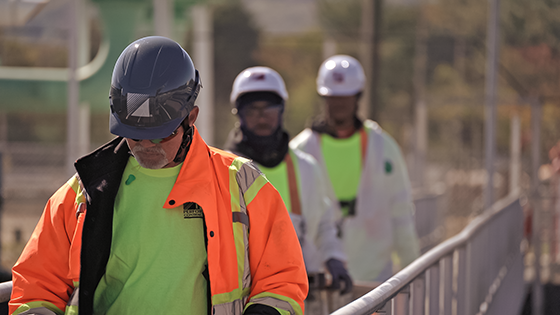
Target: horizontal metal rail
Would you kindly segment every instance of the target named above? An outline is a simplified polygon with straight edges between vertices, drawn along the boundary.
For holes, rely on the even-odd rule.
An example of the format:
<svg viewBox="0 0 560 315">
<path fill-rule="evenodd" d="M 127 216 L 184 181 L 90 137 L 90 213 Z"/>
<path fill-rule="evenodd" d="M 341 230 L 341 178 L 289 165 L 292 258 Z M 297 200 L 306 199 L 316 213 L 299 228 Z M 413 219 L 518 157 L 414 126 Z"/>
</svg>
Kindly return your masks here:
<svg viewBox="0 0 560 315">
<path fill-rule="evenodd" d="M 337 310 L 332 315 L 367 315 L 377 312 L 389 314 L 453 314 L 458 315 L 489 314 L 495 300 L 503 300 L 500 290 L 507 286 L 508 294 L 514 294 L 520 301 L 524 290 L 522 275 L 522 255 L 520 248 L 523 231 L 523 215 L 516 192 L 496 203 L 489 209 L 470 223 L 459 234 L 435 247 L 423 255 L 385 282 L 360 298 Z M 510 302 L 509 307 L 515 309 L 519 305 Z M 502 311 L 498 312 L 493 314 L 507 314 Z"/>
<path fill-rule="evenodd" d="M 523 232 L 521 208 L 518 199 L 514 194 L 494 204 L 487 212 L 472 221 L 461 233 L 437 246 L 420 257 L 388 280 L 360 298 L 332 313 L 332 315 L 368 315 L 374 312 L 390 314 L 428 314 L 432 315 L 510 314 L 517 313 L 519 309 L 515 301 L 521 301 L 524 289 L 522 275 L 522 255 L 519 250 L 520 236 Z M 12 281 L 0 283 L 0 303 L 9 301 L 12 288 Z M 500 309 L 496 311 L 496 302 L 502 300 L 506 297 L 508 310 Z M 491 246 L 484 251 L 477 253 L 476 249 L 498 240 L 500 246 Z M 489 234 L 478 240 L 474 239 L 485 234 Z M 498 260 L 488 261 L 494 256 Z M 503 288 L 509 289 L 505 294 Z"/>
</svg>

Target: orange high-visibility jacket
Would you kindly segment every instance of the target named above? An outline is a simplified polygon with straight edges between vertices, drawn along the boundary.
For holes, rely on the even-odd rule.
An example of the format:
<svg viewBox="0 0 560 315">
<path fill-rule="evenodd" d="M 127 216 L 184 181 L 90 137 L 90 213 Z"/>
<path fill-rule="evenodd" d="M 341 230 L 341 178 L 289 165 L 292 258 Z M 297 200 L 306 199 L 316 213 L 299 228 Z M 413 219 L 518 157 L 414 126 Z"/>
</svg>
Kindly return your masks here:
<svg viewBox="0 0 560 315">
<path fill-rule="evenodd" d="M 207 236 L 207 246 L 211 299 L 210 314 L 240 314 L 251 304 L 263 304 L 274 308 L 283 314 L 303 314 L 303 303 L 308 291 L 307 277 L 299 243 L 287 212 L 280 196 L 274 188 L 250 161 L 208 146 L 195 129 L 192 144 L 174 186 L 163 207 L 170 208 L 192 203 L 198 204 L 203 210 Z M 117 138 L 76 162 L 80 183 L 77 176 L 70 179 L 48 200 L 43 214 L 29 241 L 13 269 L 13 289 L 10 304 L 10 314 L 24 312 L 31 309 L 38 314 L 78 314 L 92 314 L 95 289 L 105 270 L 111 245 L 113 204 L 129 154 L 126 142 L 121 138 Z M 84 201 L 88 212 L 82 212 Z"/>
</svg>

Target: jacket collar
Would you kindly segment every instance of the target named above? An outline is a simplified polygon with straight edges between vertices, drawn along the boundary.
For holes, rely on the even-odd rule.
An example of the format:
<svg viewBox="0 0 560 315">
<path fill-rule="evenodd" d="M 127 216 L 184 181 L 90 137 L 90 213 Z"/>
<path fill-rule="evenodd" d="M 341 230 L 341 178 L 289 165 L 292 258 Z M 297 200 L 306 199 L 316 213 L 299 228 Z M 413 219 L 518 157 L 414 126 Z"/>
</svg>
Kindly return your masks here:
<svg viewBox="0 0 560 315">
<path fill-rule="evenodd" d="M 129 150 L 125 140 L 121 137 L 118 137 L 100 147 L 91 153 L 77 160 L 74 165 L 87 191 L 91 193 L 91 189 L 95 189 L 103 191 L 105 187 L 100 187 L 106 185 L 107 181 L 116 181 L 117 185 L 120 184 L 120 179 L 128 160 L 129 155 Z M 96 187 L 91 187 L 93 185 Z"/>
<path fill-rule="evenodd" d="M 192 144 L 183 163 L 175 184 L 165 203 L 164 208 L 173 208 L 188 202 L 195 202 L 202 206 L 211 194 L 212 184 L 215 175 L 212 168 L 211 153 L 209 148 L 200 135 L 195 126 L 194 128 Z M 130 154 L 125 140 L 121 137 L 117 137 L 90 154 L 78 160 L 75 166 L 86 187 L 86 191 L 95 188 L 90 185 L 97 185 L 100 177 L 105 179 L 110 174 L 111 182 L 117 184 L 116 190 L 119 184 Z M 102 183 L 107 183 L 103 179 Z M 98 189 L 101 187 L 94 187 Z"/>
<path fill-rule="evenodd" d="M 212 183 L 215 175 L 213 171 L 210 149 L 200 135 L 197 129 L 193 126 L 194 130 L 192 144 L 184 161 L 174 186 L 166 201 L 164 208 L 172 208 L 190 202 L 195 202 L 204 207 L 203 203 L 211 196 Z"/>
</svg>

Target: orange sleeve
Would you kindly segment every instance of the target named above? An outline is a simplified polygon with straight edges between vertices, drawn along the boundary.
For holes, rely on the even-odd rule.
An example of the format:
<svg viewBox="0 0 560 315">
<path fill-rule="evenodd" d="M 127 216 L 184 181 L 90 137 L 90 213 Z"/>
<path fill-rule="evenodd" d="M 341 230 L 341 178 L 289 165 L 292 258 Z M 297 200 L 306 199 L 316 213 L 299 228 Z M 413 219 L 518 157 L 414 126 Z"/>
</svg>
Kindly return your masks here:
<svg viewBox="0 0 560 315">
<path fill-rule="evenodd" d="M 13 277 L 13 288 L 9 308 L 10 315 L 23 304 L 27 304 L 31 302 L 48 302 L 63 311 L 74 288 L 72 280 L 69 274 L 70 270 L 69 263 L 70 247 L 77 221 L 75 212 L 76 208 L 76 194 L 67 182 L 48 200 L 43 213 L 35 229 L 17 262 L 12 269 Z"/>
<path fill-rule="evenodd" d="M 258 294 L 266 292 L 280 295 L 291 299 L 300 305 L 302 310 L 304 309 L 304 300 L 308 292 L 308 281 L 300 245 L 288 213 L 279 194 L 271 184 L 267 183 L 261 189 L 257 195 L 248 205 L 248 212 L 250 220 L 249 241 L 249 255 L 252 277 L 252 284 L 250 298 Z"/>
</svg>

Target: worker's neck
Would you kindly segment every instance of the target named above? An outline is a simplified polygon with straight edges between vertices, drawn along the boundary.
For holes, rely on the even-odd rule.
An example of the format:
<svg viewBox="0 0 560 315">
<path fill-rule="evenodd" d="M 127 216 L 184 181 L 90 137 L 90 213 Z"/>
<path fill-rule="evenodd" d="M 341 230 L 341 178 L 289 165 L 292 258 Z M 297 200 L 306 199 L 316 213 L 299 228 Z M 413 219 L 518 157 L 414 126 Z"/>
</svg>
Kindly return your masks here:
<svg viewBox="0 0 560 315">
<path fill-rule="evenodd" d="M 356 130 L 355 125 L 353 120 L 351 119 L 352 120 L 348 120 L 340 121 L 332 120 L 329 122 L 331 129 L 332 127 L 335 131 L 338 139 L 339 138 L 347 138 L 351 136 L 355 133 Z"/>
</svg>

